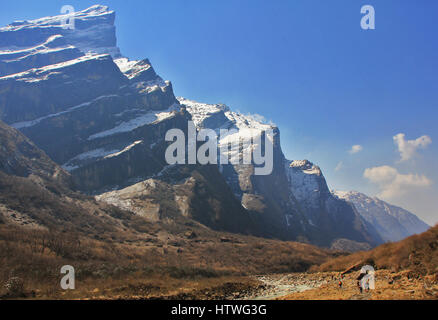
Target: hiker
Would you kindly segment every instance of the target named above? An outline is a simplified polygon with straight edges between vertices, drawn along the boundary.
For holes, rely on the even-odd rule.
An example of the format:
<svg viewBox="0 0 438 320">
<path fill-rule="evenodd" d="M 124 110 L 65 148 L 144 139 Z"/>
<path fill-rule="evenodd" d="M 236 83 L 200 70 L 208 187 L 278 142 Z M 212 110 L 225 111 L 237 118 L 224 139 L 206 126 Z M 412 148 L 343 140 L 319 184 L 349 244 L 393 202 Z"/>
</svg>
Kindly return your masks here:
<svg viewBox="0 0 438 320">
<path fill-rule="evenodd" d="M 343 283 L 343 274 L 340 274 L 340 279 L 338 283 L 340 289 L 341 287 L 342 289 Z"/>
</svg>

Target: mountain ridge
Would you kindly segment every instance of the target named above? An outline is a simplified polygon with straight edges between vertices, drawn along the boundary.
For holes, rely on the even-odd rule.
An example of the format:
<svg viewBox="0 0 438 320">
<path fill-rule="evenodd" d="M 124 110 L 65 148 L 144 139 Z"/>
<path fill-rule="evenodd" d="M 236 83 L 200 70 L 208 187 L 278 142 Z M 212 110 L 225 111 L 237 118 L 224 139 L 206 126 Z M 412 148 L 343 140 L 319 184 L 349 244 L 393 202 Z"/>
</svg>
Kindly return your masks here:
<svg viewBox="0 0 438 320">
<path fill-rule="evenodd" d="M 115 12 L 104 6 L 95 6 L 75 13 L 76 30 L 65 30 L 60 27 L 61 16 L 45 18 L 16 23 L 0 29 L 0 93 L 0 119 L 19 129 L 51 158 L 69 172 L 78 190 L 127 209 L 126 199 L 137 204 L 129 208 L 134 212 L 140 212 L 137 206 L 147 205 L 151 211 L 149 217 L 169 219 L 176 213 L 185 214 L 211 227 L 288 240 L 294 240 L 328 246 L 340 239 L 375 245 L 384 242 L 372 225 L 364 220 L 351 204 L 332 195 L 320 169 L 308 160 L 288 161 L 283 154 L 280 143 L 280 129 L 274 125 L 262 123 L 257 117 L 238 113 L 221 104 L 208 104 L 175 97 L 171 82 L 163 80 L 155 71 L 148 59 L 132 60 L 121 55 L 115 37 Z M 254 175 L 256 165 L 212 165 L 203 167 L 184 165 L 177 168 L 166 163 L 164 153 L 167 146 L 164 136 L 169 129 L 177 128 L 187 133 L 189 120 L 194 121 L 198 129 L 207 128 L 218 130 L 222 128 L 234 129 L 240 134 L 269 129 L 273 129 L 273 168 L 271 175 L 264 176 Z M 29 70 L 29 56 L 36 56 L 37 65 Z M 162 197 L 158 190 L 167 190 L 168 196 Z M 92 48 L 89 43 L 95 36 L 98 40 Z M 190 194 L 180 193 L 185 186 Z M 173 214 L 165 215 L 166 209 Z"/>
<path fill-rule="evenodd" d="M 374 225 L 377 229 L 382 238 L 386 241 L 399 241 L 412 235 L 422 233 L 431 227 L 412 213 L 400 207 L 392 205 L 376 197 L 370 197 L 362 193 L 355 191 L 343 192 L 345 191 L 333 191 L 333 194 L 338 197 L 353 203 L 363 218 Z"/>
</svg>

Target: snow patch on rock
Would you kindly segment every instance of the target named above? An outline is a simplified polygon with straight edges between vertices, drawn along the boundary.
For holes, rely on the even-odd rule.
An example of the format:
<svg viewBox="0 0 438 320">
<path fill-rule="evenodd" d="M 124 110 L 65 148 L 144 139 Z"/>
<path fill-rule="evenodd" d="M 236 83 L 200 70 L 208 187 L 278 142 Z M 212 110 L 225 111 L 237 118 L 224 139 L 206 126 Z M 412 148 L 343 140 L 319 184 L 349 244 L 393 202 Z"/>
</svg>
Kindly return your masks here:
<svg viewBox="0 0 438 320">
<path fill-rule="evenodd" d="M 174 116 L 175 112 L 179 110 L 179 105 L 174 104 L 167 109 L 163 111 L 152 111 L 139 116 L 133 119 L 123 122 L 116 126 L 112 128 L 92 135 L 88 137 L 88 140 L 91 140 L 105 137 L 121 133 L 129 132 L 137 128 L 141 127 L 145 125 L 154 124 Z"/>
<path fill-rule="evenodd" d="M 44 120 L 62 115 L 90 105 L 95 102 L 106 98 L 117 97 L 117 95 L 104 95 L 94 99 L 91 101 L 82 103 L 76 106 L 68 108 L 69 109 L 60 112 L 44 116 L 33 120 L 14 123 L 15 124 L 11 124 L 11 126 L 17 129 L 25 128 L 27 127 L 31 127 L 38 124 L 39 123 Z"/>
</svg>

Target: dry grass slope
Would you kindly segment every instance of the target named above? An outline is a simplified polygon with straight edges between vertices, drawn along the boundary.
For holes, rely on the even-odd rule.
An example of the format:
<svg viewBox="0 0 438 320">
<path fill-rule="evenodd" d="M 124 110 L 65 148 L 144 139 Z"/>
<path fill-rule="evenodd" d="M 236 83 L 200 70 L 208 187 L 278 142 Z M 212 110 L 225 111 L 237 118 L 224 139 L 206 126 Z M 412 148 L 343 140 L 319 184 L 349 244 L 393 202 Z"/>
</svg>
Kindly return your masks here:
<svg viewBox="0 0 438 320">
<path fill-rule="evenodd" d="M 324 263 L 319 267 L 314 267 L 313 270 L 326 271 L 342 271 L 355 264 L 369 263 L 374 265 L 379 269 L 388 269 L 397 272 L 403 270 L 410 270 L 416 274 L 421 275 L 433 274 L 438 273 L 438 225 L 431 228 L 427 231 L 418 235 L 414 235 L 396 243 L 386 243 L 370 251 L 359 252 L 346 256 L 337 257 Z"/>
</svg>

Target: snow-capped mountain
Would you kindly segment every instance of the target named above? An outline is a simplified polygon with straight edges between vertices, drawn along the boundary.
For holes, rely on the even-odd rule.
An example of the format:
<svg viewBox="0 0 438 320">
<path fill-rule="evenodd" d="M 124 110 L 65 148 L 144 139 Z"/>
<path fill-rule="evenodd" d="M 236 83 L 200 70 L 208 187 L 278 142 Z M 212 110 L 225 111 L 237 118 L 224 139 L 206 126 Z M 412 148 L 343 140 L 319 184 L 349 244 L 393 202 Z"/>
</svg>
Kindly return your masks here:
<svg viewBox="0 0 438 320">
<path fill-rule="evenodd" d="M 16 21 L 0 29 L 0 50 L 6 50 L 12 53 L 17 53 L 22 50 L 26 50 L 33 49 L 33 59 L 40 54 L 48 54 L 47 49 L 42 48 L 41 44 L 45 43 L 52 36 L 57 36 L 62 35 L 68 43 L 86 53 L 110 54 L 116 58 L 121 56 L 120 51 L 116 43 L 115 28 L 114 24 L 115 18 L 115 12 L 108 9 L 108 6 L 95 5 L 87 9 L 69 14 L 68 18 L 74 18 L 74 29 L 64 28 L 63 23 L 66 19 L 67 15 L 60 15 L 40 18 L 34 20 Z"/>
<path fill-rule="evenodd" d="M 54 161 L 70 172 L 77 188 L 83 192 L 96 195 L 100 199 L 141 215 L 150 220 L 163 219 L 170 222 L 177 215 L 200 222 L 208 227 L 269 237 L 309 242 L 326 246 L 337 240 L 342 239 L 375 245 L 382 241 L 375 229 L 361 217 L 351 204 L 332 195 L 319 168 L 308 161 L 289 161 L 284 157 L 280 144 L 280 131 L 275 125 L 264 123 L 258 116 L 244 115 L 224 105 L 200 103 L 183 98 L 175 98 L 171 83 L 157 75 L 149 60 L 134 60 L 121 56 L 116 42 L 114 25 L 115 13 L 104 6 L 95 6 L 75 13 L 75 30 L 67 30 L 60 27 L 61 16 L 16 22 L 0 29 L 0 119 L 26 135 Z M 273 158 L 272 174 L 267 175 L 254 175 L 256 165 L 168 165 L 164 156 L 168 143 L 164 138 L 169 129 L 177 128 L 187 133 L 190 119 L 198 128 L 235 129 L 239 135 L 261 134 L 259 130 L 272 130 Z M 218 143 L 225 143 L 230 135 Z"/>
<path fill-rule="evenodd" d="M 274 162 L 272 174 L 267 176 L 254 175 L 254 169 L 252 165 L 221 165 L 220 170 L 226 181 L 244 208 L 251 212 L 258 214 L 263 224 L 278 235 L 288 235 L 292 234 L 298 239 L 319 244 L 329 244 L 338 239 L 348 239 L 358 242 L 367 242 L 375 244 L 381 241 L 372 226 L 366 223 L 351 205 L 334 197 L 330 192 L 320 169 L 307 160 L 293 161 L 285 159 L 280 146 L 280 131 L 275 125 L 264 123 L 258 116 L 245 115 L 232 111 L 229 107 L 222 104 L 211 104 L 201 103 L 178 97 L 180 104 L 184 106 L 191 115 L 196 125 L 200 128 L 210 128 L 218 132 L 223 128 L 236 130 L 236 135 L 248 135 L 251 131 L 255 135 L 262 130 L 273 129 Z"/>
<path fill-rule="evenodd" d="M 340 191 L 333 191 L 334 195 L 349 202 L 353 203 L 356 208 L 363 218 L 375 227 L 384 241 L 398 241 L 414 234 L 418 234 L 423 232 L 431 227 L 425 223 L 412 213 L 402 208 L 390 204 L 375 197 L 370 197 L 362 193 L 353 191 L 348 192 Z"/>
</svg>

